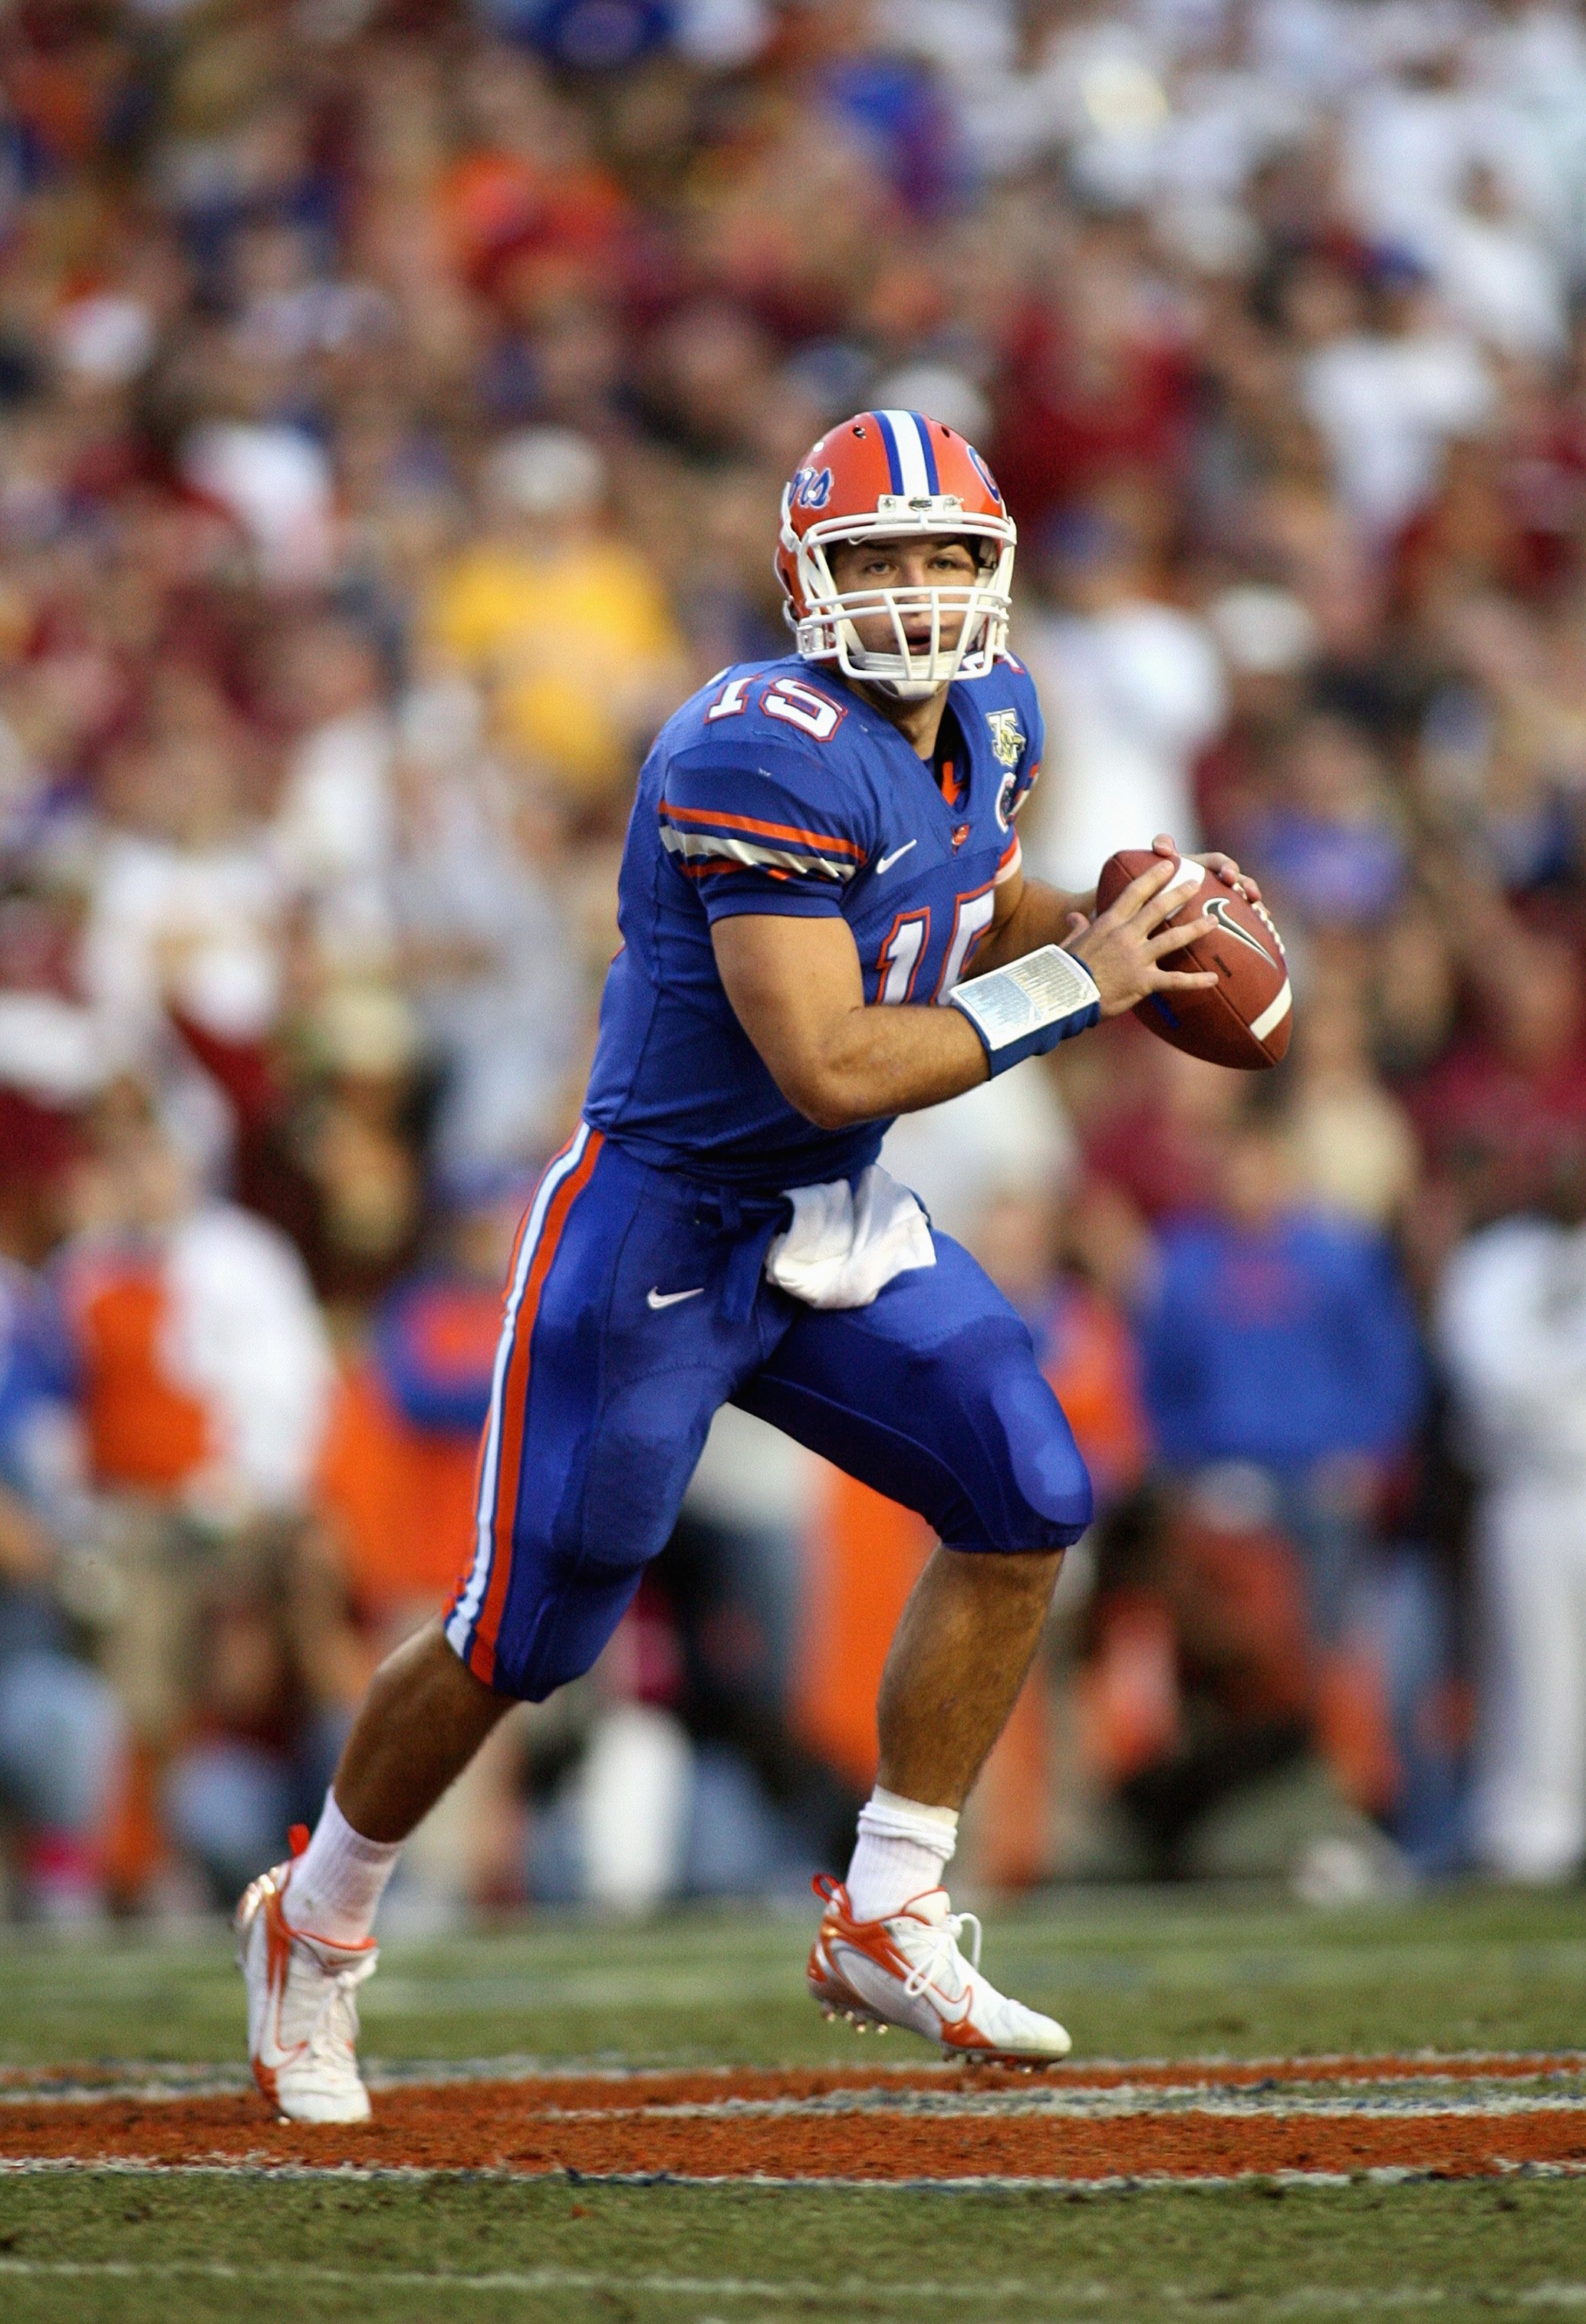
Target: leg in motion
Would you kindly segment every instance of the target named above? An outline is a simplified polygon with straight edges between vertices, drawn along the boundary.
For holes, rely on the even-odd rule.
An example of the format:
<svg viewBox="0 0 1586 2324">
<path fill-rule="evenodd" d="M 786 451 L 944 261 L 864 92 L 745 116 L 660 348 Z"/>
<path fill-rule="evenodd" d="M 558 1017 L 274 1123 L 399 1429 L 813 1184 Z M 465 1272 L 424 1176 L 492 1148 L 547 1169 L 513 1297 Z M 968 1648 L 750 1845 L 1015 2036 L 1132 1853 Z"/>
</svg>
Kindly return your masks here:
<svg viewBox="0 0 1586 2324">
<path fill-rule="evenodd" d="M 896 1794 L 945 1809 L 960 1809 L 1014 1707 L 1036 1655 L 1062 1561 L 1062 1549 L 1011 1554 L 938 1548 L 920 1576 L 901 1617 L 882 1677 L 878 1703 L 881 1784 Z"/>
<path fill-rule="evenodd" d="M 349 1734 L 334 1781 L 333 1794 L 349 1825 L 373 1843 L 402 1841 L 455 1780 L 512 1704 L 512 1698 L 494 1692 L 476 1678 L 447 1643 L 438 1619 L 393 1653 L 376 1673 Z"/>
<path fill-rule="evenodd" d="M 355 2122 L 371 2111 L 355 2061 L 356 1988 L 373 1973 L 378 1952 L 369 1932 L 403 1840 L 467 1765 L 512 1702 L 479 1682 L 453 1651 L 436 1621 L 394 1652 L 376 1673 L 351 1731 L 318 1826 L 302 1853 L 253 1882 L 237 1909 L 239 1958 L 248 1989 L 250 2052 L 256 2080 L 267 2098 L 295 2120 Z"/>
<path fill-rule="evenodd" d="M 356 1988 L 374 1968 L 373 1914 L 403 1840 L 465 1767 L 516 1700 L 540 1701 L 592 1666 L 631 1602 L 645 1563 L 664 1546 L 715 1408 L 762 1350 L 752 1319 L 724 1327 L 712 1293 L 680 1307 L 649 1300 L 656 1284 L 721 1284 L 719 1227 L 697 1218 L 697 1195 L 633 1163 L 585 1126 L 546 1172 L 525 1219 L 511 1273 L 483 1452 L 473 1555 L 447 1611 L 383 1665 L 356 1718 L 318 1828 L 302 1853 L 254 1883 L 238 1908 L 239 1953 L 248 1989 L 251 2052 L 259 2085 L 284 2113 L 302 2120 L 362 2120 L 370 2109 L 355 2061 Z"/>
<path fill-rule="evenodd" d="M 880 1783 L 862 1812 L 847 1884 L 820 1883 L 827 1907 L 807 1968 L 816 1999 L 862 2026 L 899 2024 L 938 2041 L 952 2056 L 1042 2064 L 1067 2053 L 1070 2037 L 1055 2021 L 1000 1995 L 978 1970 L 979 1923 L 953 1913 L 941 1878 L 954 1847 L 959 1810 L 1014 1705 L 1037 1649 L 1065 1546 L 1078 1537 L 1092 1514 L 1089 1483 L 1061 1408 L 1039 1373 L 1027 1329 L 986 1277 L 955 1244 L 936 1237 L 937 1266 L 897 1277 L 869 1308 L 815 1314 L 798 1323 L 740 1399 L 873 1487 L 926 1515 L 944 1541 L 919 1580 L 899 1624 L 880 1690 Z M 975 1933 L 971 1959 L 961 1954 L 956 1939 L 967 1926 Z"/>
<path fill-rule="evenodd" d="M 1038 1645 L 1063 1552 L 1014 1555 L 959 1552 L 938 1547 L 916 1585 L 899 1621 L 883 1673 L 878 1703 L 880 1757 L 876 1794 L 862 1813 L 847 1886 L 853 1913 L 860 1920 L 885 1918 L 937 1883 L 955 1844 L 958 1812 L 1016 1703 Z"/>
<path fill-rule="evenodd" d="M 1067 2054 L 1070 2036 L 1056 2021 L 1000 1993 L 979 1970 L 979 1922 L 952 1912 L 942 1877 L 955 1846 L 958 1812 L 1017 1700 L 1038 1644 L 1063 1552 L 1000 1554 L 942 1548 L 936 1550 L 905 1608 L 883 1674 L 878 1709 L 881 1744 L 880 1781 L 862 1813 L 847 1883 L 826 1886 L 827 1910 L 809 1962 L 811 1988 L 830 2014 L 844 2014 L 860 2029 L 898 2024 L 937 2040 L 947 2056 L 1040 2065 Z M 956 1941 L 966 1926 L 974 1932 L 967 1960 Z"/>
</svg>

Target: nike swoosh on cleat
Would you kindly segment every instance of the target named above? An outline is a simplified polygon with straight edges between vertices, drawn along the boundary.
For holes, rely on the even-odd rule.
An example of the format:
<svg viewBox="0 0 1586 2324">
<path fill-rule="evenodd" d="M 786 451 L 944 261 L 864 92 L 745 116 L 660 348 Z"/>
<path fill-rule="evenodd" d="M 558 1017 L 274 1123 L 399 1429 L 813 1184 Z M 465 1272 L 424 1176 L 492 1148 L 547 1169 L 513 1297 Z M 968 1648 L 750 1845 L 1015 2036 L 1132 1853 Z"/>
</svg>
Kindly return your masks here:
<svg viewBox="0 0 1586 2324">
<path fill-rule="evenodd" d="M 878 860 L 875 868 L 878 876 L 884 873 L 903 856 L 917 844 L 917 839 L 912 839 L 894 852 Z"/>
<path fill-rule="evenodd" d="M 647 1305 L 651 1310 L 659 1311 L 678 1303 L 702 1295 L 705 1286 L 665 1294 L 657 1287 L 652 1287 L 647 1296 Z"/>
</svg>

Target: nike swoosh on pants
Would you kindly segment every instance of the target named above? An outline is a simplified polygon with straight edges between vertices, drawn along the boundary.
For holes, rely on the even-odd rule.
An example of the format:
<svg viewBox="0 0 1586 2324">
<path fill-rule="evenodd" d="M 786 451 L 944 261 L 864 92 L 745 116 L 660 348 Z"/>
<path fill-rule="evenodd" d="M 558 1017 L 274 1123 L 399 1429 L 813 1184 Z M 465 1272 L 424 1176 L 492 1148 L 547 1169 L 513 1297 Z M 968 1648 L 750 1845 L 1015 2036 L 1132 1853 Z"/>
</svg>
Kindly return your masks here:
<svg viewBox="0 0 1586 2324">
<path fill-rule="evenodd" d="M 705 1286 L 664 1294 L 657 1287 L 652 1287 L 647 1296 L 647 1305 L 652 1310 L 659 1311 L 678 1303 L 702 1295 Z"/>
</svg>

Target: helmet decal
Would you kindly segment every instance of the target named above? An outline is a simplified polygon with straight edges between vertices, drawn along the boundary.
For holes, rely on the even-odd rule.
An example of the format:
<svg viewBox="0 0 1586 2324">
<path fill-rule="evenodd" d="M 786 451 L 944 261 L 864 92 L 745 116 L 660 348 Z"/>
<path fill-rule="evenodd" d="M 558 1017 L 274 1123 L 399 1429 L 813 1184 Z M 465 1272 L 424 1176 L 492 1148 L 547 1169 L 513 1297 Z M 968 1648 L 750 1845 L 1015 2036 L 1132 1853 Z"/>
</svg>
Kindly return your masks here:
<svg viewBox="0 0 1586 2324">
<path fill-rule="evenodd" d="M 797 472 L 793 481 L 791 496 L 793 506 L 819 511 L 825 506 L 830 498 L 834 481 L 831 467 L 816 468 L 807 466 Z"/>
<path fill-rule="evenodd" d="M 976 449 L 966 442 L 964 447 L 970 460 L 981 476 L 989 493 L 1000 506 L 1003 504 L 1000 489 L 987 464 Z"/>
</svg>

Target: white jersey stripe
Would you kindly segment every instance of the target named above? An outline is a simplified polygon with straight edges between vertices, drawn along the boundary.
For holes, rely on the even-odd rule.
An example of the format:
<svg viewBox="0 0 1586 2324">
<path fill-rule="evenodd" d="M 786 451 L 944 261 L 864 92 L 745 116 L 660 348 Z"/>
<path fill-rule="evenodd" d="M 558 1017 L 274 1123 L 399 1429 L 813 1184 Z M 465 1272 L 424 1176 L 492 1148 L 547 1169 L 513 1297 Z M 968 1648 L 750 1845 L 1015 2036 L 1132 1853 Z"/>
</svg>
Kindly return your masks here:
<svg viewBox="0 0 1586 2324">
<path fill-rule="evenodd" d="M 904 496 L 909 498 L 929 496 L 931 490 L 918 420 L 911 410 L 889 409 L 877 414 L 890 424 L 897 448 Z"/>
<path fill-rule="evenodd" d="M 500 1444 L 505 1381 L 510 1365 L 517 1319 L 549 1208 L 557 1189 L 577 1167 L 590 1136 L 587 1123 L 582 1123 L 570 1147 L 549 1167 L 535 1194 L 512 1276 L 495 1356 L 476 1511 L 475 1552 L 467 1584 L 445 1628 L 447 1640 L 458 1655 L 464 1655 L 487 1586 L 494 1543 L 494 1503 L 499 1477 Z"/>
<path fill-rule="evenodd" d="M 686 833 L 672 825 L 661 825 L 660 834 L 664 848 L 686 860 L 710 861 L 727 860 L 751 867 L 767 867 L 804 875 L 816 873 L 842 881 L 850 881 L 862 867 L 858 863 L 809 851 L 793 850 L 705 833 Z"/>
</svg>

